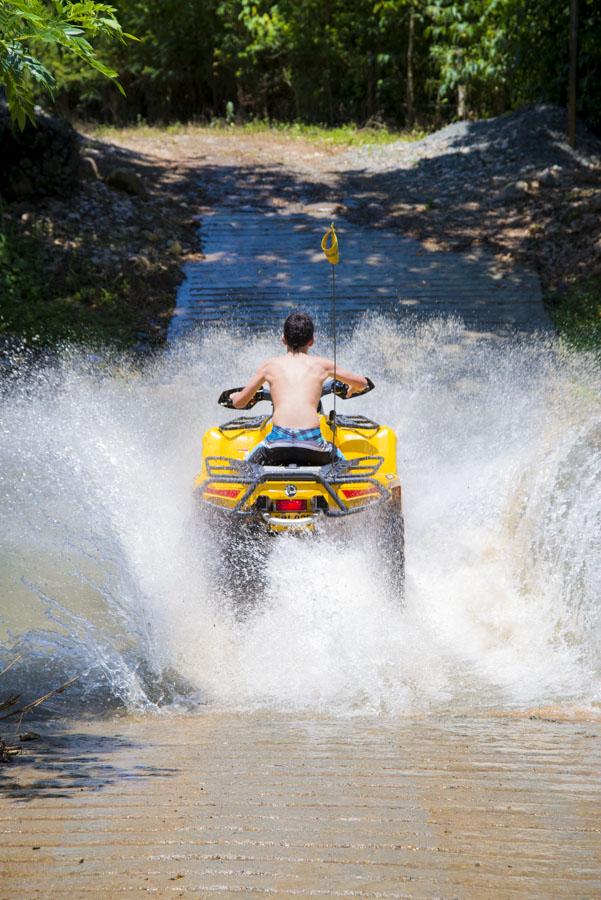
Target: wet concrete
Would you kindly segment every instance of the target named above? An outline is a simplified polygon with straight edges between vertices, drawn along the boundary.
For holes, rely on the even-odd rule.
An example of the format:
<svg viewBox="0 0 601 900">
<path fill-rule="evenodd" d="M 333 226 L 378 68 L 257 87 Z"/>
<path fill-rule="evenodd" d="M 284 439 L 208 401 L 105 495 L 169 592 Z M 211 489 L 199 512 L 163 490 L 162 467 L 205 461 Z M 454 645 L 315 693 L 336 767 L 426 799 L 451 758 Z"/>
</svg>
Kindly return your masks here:
<svg viewBox="0 0 601 900">
<path fill-rule="evenodd" d="M 502 719 L 328 720 L 214 712 L 193 717 L 170 715 L 84 724 L 40 750 L 35 766 L 24 761 L 2 769 L 0 896 L 51 897 L 67 896 L 210 895 L 268 894 L 274 896 L 451 897 L 592 897 L 601 895 L 601 724 Z"/>
<path fill-rule="evenodd" d="M 520 334 L 549 329 L 550 322 L 542 302 L 538 275 L 522 266 L 507 267 L 491 251 L 478 247 L 459 253 L 431 249 L 394 231 L 358 225 L 337 217 L 335 203 L 286 204 L 280 207 L 254 206 L 241 198 L 203 210 L 199 241 L 205 258 L 188 264 L 177 296 L 177 304 L 169 329 L 169 339 L 175 340 L 199 326 L 221 322 L 257 329 L 277 326 L 293 308 L 303 307 L 328 328 L 331 302 L 331 271 L 320 250 L 321 236 L 332 220 L 336 220 L 341 248 L 341 263 L 336 269 L 336 282 L 339 329 L 351 328 L 366 313 L 384 314 L 397 320 L 407 316 L 456 316 L 462 319 L 471 333 L 478 336 Z"/>
</svg>

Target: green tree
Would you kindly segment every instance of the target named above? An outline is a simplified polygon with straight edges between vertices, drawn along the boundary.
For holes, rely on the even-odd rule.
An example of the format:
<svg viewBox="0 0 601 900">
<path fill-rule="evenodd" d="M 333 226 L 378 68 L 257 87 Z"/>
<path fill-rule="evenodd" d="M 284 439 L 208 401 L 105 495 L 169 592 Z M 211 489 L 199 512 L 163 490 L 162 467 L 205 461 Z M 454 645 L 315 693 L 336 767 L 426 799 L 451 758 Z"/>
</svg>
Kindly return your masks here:
<svg viewBox="0 0 601 900">
<path fill-rule="evenodd" d="M 444 103 L 455 100 L 457 117 L 464 118 L 470 107 L 484 113 L 499 112 L 508 106 L 507 79 L 514 60 L 516 17 L 522 0 L 437 0 L 429 5 L 428 12 L 431 23 L 428 30 L 431 41 L 430 53 L 437 66 L 439 99 Z"/>
<path fill-rule="evenodd" d="M 430 0 L 427 6 L 429 49 L 436 70 L 435 79 L 440 102 L 461 117 L 470 112 L 480 115 L 496 114 L 526 103 L 549 101 L 563 105 L 566 101 L 570 0 Z M 578 104 L 581 115 L 594 127 L 601 126 L 601 6 L 597 0 L 580 0 Z"/>
<path fill-rule="evenodd" d="M 90 41 L 96 38 L 107 37 L 121 41 L 133 36 L 124 33 L 115 15 L 114 7 L 91 0 L 72 2 L 65 0 L 0 0 L 0 86 L 4 86 L 11 117 L 18 127 L 23 129 L 28 119 L 34 123 L 34 104 L 36 87 L 52 93 L 56 84 L 54 76 L 39 57 L 44 48 L 58 48 L 116 83 L 117 72 L 99 60 Z"/>
<path fill-rule="evenodd" d="M 233 107 L 236 118 L 256 117 L 332 124 L 380 117 L 395 124 L 430 123 L 468 114 L 491 115 L 534 101 L 566 102 L 569 0 L 321 0 L 112 0 L 115 9 L 103 14 L 96 3 L 68 3 L 55 0 L 0 0 L 0 80 L 19 79 L 27 84 L 30 99 L 47 89 L 47 72 L 55 75 L 57 107 L 63 112 L 116 121 L 167 121 L 222 117 Z M 601 3 L 597 0 L 580 0 L 579 112 L 592 126 L 601 127 Z M 60 41 L 50 31 L 42 42 L 23 16 L 23 10 L 40 10 L 61 32 Z M 128 97 L 118 95 L 103 76 L 117 73 Z M 117 20 L 140 41 L 127 44 Z M 83 11 L 93 19 L 67 22 L 68 14 L 83 16 Z M 91 39 L 105 65 L 104 71 L 91 47 Z M 13 18 L 9 38 L 7 10 Z M 72 36 L 68 28 L 84 29 Z"/>
</svg>

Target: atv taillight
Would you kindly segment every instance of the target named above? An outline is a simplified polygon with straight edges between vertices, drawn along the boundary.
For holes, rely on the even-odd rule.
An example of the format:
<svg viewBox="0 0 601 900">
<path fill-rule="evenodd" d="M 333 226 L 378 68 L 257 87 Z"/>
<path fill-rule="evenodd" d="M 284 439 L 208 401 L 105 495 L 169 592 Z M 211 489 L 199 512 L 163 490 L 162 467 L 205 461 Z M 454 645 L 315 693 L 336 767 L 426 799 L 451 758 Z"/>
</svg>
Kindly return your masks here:
<svg viewBox="0 0 601 900">
<path fill-rule="evenodd" d="M 213 496 L 222 497 L 230 499 L 237 498 L 240 492 L 240 489 L 226 489 L 211 487 L 209 487 L 205 493 L 208 497 Z"/>
<path fill-rule="evenodd" d="M 377 490 L 370 486 L 370 487 L 358 489 L 343 489 L 342 492 L 344 496 L 348 499 L 352 499 L 369 495 L 378 494 Z"/>
<path fill-rule="evenodd" d="M 275 501 L 275 510 L 282 512 L 296 512 L 305 511 L 307 508 L 307 501 L 298 499 L 283 499 Z"/>
</svg>

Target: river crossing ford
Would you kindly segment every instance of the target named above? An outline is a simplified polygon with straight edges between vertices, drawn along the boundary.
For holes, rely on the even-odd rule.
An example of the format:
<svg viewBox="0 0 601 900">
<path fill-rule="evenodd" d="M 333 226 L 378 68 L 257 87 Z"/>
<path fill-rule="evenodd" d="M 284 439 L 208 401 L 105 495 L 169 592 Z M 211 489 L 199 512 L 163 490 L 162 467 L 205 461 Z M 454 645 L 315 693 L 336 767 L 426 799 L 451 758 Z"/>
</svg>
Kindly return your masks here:
<svg viewBox="0 0 601 900">
<path fill-rule="evenodd" d="M 224 595 L 207 581 L 202 529 L 194 519 L 192 486 L 203 430 L 223 417 L 214 400 L 222 388 L 241 382 L 261 358 L 278 350 L 280 320 L 298 303 L 318 316 L 318 348 L 329 353 L 329 272 L 318 251 L 321 235 L 336 213 L 337 200 L 291 198 L 260 169 L 251 181 L 226 158 L 215 164 L 199 233 L 205 258 L 186 268 L 165 354 L 140 369 L 108 356 L 92 359 L 74 350 L 11 386 L 1 401 L 3 641 L 25 660 L 5 675 L 3 686 L 41 691 L 80 671 L 61 708 L 64 718 L 26 724 L 44 735 L 17 763 L 0 768 L 0 897 L 174 896 L 543 897 L 600 895 L 601 725 L 599 721 L 599 374 L 588 358 L 567 352 L 551 335 L 537 277 L 526 269 L 508 269 L 483 249 L 445 254 L 383 229 L 340 221 L 339 358 L 377 383 L 361 411 L 391 425 L 398 434 L 407 534 L 407 595 L 404 609 L 394 604 L 373 562 L 366 530 L 274 540 L 252 611 L 243 619 L 235 613 L 235 597 Z"/>
</svg>

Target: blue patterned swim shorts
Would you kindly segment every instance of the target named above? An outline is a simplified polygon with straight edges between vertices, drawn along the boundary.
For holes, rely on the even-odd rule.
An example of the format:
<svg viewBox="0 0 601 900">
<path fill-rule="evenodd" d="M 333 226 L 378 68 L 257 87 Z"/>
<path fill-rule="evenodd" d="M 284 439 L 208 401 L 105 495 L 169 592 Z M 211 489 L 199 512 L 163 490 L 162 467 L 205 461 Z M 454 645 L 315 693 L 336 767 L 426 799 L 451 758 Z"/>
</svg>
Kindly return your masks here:
<svg viewBox="0 0 601 900">
<path fill-rule="evenodd" d="M 325 440 L 319 427 L 308 429 L 296 429 L 273 425 L 272 429 L 263 442 L 253 449 L 247 458 L 251 461 L 259 461 L 263 449 L 294 447 L 323 452 L 332 452 L 332 444 Z M 336 447 L 336 458 L 341 459 L 346 458 Z"/>
</svg>

